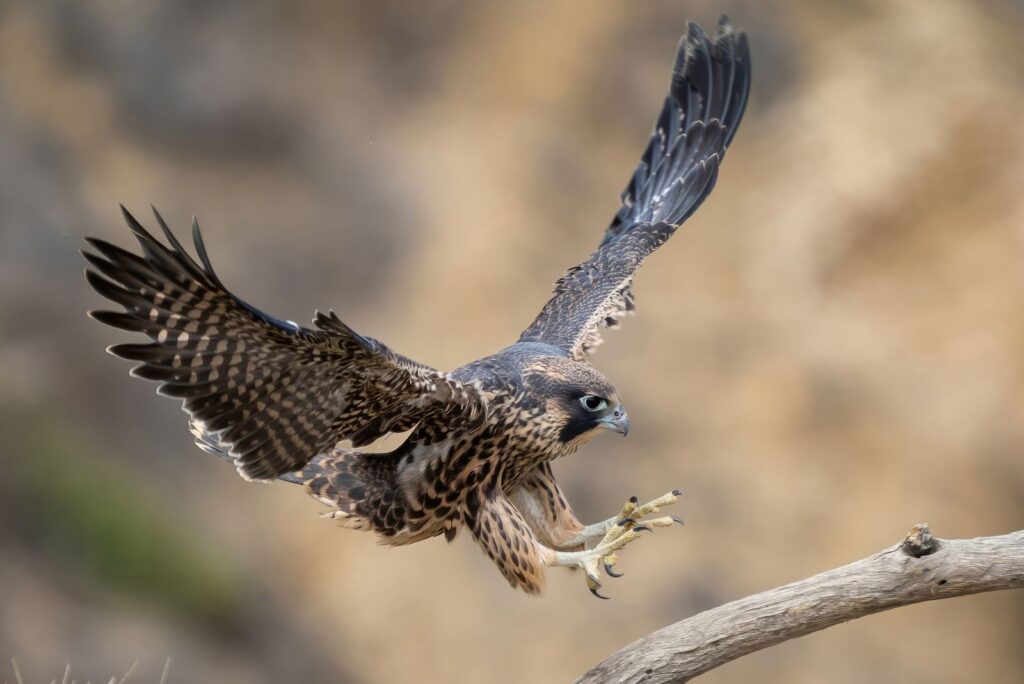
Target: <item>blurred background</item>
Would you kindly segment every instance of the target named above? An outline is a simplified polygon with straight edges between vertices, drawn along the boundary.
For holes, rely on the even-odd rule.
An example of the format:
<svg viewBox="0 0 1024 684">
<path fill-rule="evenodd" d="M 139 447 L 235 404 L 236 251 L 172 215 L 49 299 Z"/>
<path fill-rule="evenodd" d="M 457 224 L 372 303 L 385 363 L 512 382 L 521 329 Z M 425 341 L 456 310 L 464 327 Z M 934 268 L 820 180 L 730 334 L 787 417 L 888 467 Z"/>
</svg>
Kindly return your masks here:
<svg viewBox="0 0 1024 684">
<path fill-rule="evenodd" d="M 139 661 L 130 681 L 155 682 L 170 657 L 170 682 L 566 682 L 631 640 L 698 611 L 863 557 L 898 541 L 913 523 L 927 521 L 940 537 L 991 535 L 1024 528 L 1024 3 L 1008 0 L 524 2 L 106 1 L 0 2 L 0 652 L 0 679 L 14 680 L 7 658 L 15 657 L 26 682 L 58 680 L 68 662 L 77 680 L 107 681 Z M 660 533 L 622 554 L 623 580 L 607 582 L 608 602 L 592 599 L 579 576 L 553 570 L 542 600 L 512 591 L 466 535 L 393 550 L 317 517 L 322 509 L 294 486 L 252 486 L 193 446 L 178 406 L 126 374 L 130 365 L 103 353 L 104 346 L 130 338 L 84 317 L 103 302 L 82 281 L 81 238 L 93 234 L 130 247 L 117 202 L 147 218 L 151 202 L 182 232 L 196 213 L 219 274 L 241 296 L 276 316 L 307 322 L 314 308 L 335 308 L 349 324 L 421 362 L 448 369 L 508 345 L 541 308 L 556 277 L 595 248 L 659 112 L 678 38 L 691 18 L 712 30 L 721 10 L 750 35 L 755 77 L 750 105 L 711 199 L 636 278 L 639 315 L 607 338 L 593 362 L 615 382 L 635 422 L 628 440 L 604 438 L 554 467 L 581 519 L 604 519 L 632 493 L 646 499 L 681 486 L 687 528 Z M 705 676 L 701 682 L 1024 682 L 1024 596 L 1019 591 L 920 605 L 852 622 L 748 657 Z"/>
</svg>

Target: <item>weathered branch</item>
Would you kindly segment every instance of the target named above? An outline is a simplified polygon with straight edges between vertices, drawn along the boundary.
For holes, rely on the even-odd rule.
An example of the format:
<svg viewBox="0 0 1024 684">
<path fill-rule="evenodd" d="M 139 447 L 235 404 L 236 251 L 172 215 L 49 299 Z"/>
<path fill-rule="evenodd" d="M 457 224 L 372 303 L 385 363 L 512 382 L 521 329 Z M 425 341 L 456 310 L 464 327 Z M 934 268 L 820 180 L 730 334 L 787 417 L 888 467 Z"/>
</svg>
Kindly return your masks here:
<svg viewBox="0 0 1024 684">
<path fill-rule="evenodd" d="M 857 562 L 796 582 L 719 606 L 653 632 L 613 654 L 577 680 L 578 684 L 597 682 L 636 683 L 680 683 L 757 650 L 869 614 L 919 602 L 1012 588 L 1024 588 L 1024 530 L 1000 536 L 961 540 L 941 540 L 933 537 L 926 524 L 919 524 L 900 544 Z"/>
</svg>

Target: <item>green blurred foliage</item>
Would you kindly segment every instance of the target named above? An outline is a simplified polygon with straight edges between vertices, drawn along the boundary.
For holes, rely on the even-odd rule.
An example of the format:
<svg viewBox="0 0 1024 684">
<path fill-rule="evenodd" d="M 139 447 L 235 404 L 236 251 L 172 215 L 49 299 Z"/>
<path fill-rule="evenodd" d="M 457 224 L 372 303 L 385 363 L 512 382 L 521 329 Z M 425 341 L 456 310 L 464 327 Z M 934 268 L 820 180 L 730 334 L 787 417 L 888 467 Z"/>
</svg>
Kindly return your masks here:
<svg viewBox="0 0 1024 684">
<path fill-rule="evenodd" d="M 4 506 L 18 508 L 31 545 L 38 545 L 54 566 L 73 569 L 73 574 L 106 590 L 140 601 L 203 629 L 221 629 L 235 622 L 244 596 L 244 575 L 230 557 L 213 549 L 206 540 L 179 527 L 172 504 L 143 482 L 82 446 L 85 440 L 71 433 L 72 426 L 47 420 L 43 411 L 0 410 L 0 434 L 4 434 L 8 453 Z"/>
</svg>

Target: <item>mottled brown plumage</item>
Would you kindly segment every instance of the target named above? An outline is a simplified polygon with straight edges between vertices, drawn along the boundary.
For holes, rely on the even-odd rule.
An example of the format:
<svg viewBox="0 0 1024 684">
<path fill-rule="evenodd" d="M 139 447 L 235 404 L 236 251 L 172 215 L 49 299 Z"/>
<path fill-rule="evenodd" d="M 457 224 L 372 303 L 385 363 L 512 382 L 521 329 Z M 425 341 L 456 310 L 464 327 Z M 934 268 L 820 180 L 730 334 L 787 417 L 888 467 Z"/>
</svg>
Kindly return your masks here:
<svg viewBox="0 0 1024 684">
<path fill-rule="evenodd" d="M 632 278 L 643 259 L 665 242 L 711 192 L 723 154 L 742 116 L 751 79 L 747 41 L 723 19 L 713 41 L 694 23 L 681 43 L 669 93 L 643 158 L 623 196 L 623 204 L 596 251 L 557 282 L 555 293 L 515 345 L 447 373 L 408 360 L 377 341 L 354 332 L 332 313 L 315 315 L 313 329 L 270 317 L 234 296 L 215 275 L 196 224 L 192 233 L 199 261 L 192 258 L 156 213 L 165 244 L 146 231 L 126 210 L 123 215 L 142 248 L 139 256 L 101 240 L 89 239 L 87 280 L 99 293 L 125 308 L 123 312 L 91 312 L 101 322 L 148 335 L 150 343 L 111 346 L 111 353 L 140 363 L 131 373 L 160 383 L 158 393 L 181 399 L 198 446 L 234 464 L 246 480 L 280 479 L 302 485 L 346 527 L 375 531 L 386 544 L 405 544 L 444 534 L 449 540 L 466 527 L 511 584 L 534 594 L 542 591 L 545 566 L 583 567 L 590 589 L 597 594 L 599 562 L 612 574 L 616 552 L 646 527 L 672 523 L 672 518 L 644 518 L 676 499 L 672 493 L 641 507 L 632 499 L 618 516 L 587 526 L 578 521 L 553 477 L 549 462 L 578 449 L 604 429 L 626 433 L 629 419 L 612 384 L 586 361 L 605 327 L 614 327 L 633 307 Z M 357 451 L 383 435 L 411 431 L 400 447 L 385 455 Z"/>
</svg>

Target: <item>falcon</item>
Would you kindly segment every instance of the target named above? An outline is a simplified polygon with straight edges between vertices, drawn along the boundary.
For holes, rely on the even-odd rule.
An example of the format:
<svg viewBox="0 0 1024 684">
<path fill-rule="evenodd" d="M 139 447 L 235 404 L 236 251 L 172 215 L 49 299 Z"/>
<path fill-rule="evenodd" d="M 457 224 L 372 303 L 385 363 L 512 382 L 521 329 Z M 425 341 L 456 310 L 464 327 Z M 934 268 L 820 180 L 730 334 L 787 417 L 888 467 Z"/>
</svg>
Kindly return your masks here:
<svg viewBox="0 0 1024 684">
<path fill-rule="evenodd" d="M 110 346 L 110 353 L 138 363 L 130 374 L 159 383 L 157 393 L 181 400 L 198 447 L 233 464 L 245 480 L 279 480 L 303 486 L 344 527 L 375 532 L 383 544 L 404 545 L 441 535 L 450 541 L 465 528 L 513 587 L 540 594 L 547 567 L 582 568 L 589 590 L 600 597 L 600 568 L 613 577 L 618 552 L 643 532 L 681 522 L 673 516 L 651 517 L 679 497 L 676 490 L 642 505 L 633 496 L 615 516 L 589 525 L 577 520 L 549 465 L 605 432 L 628 434 L 630 418 L 613 384 L 588 362 L 604 331 L 634 311 L 633 276 L 645 258 L 670 238 L 714 189 L 721 161 L 745 110 L 752 75 L 747 38 L 722 17 L 713 40 L 693 22 L 678 47 L 670 88 L 643 157 L 622 196 L 622 204 L 593 254 L 558 280 L 552 297 L 513 345 L 446 373 L 423 365 L 350 328 L 333 312 L 315 314 L 311 328 L 274 318 L 238 298 L 216 276 L 195 220 L 191 228 L 197 262 L 153 209 L 163 240 L 156 238 L 122 207 L 124 218 L 140 246 L 140 254 L 88 237 L 86 280 L 102 296 L 123 307 L 123 311 L 91 311 L 91 317 L 110 326 L 147 335 L 148 343 Z M 408 432 L 406 440 L 388 454 L 359 451 L 385 435 Z"/>
</svg>

